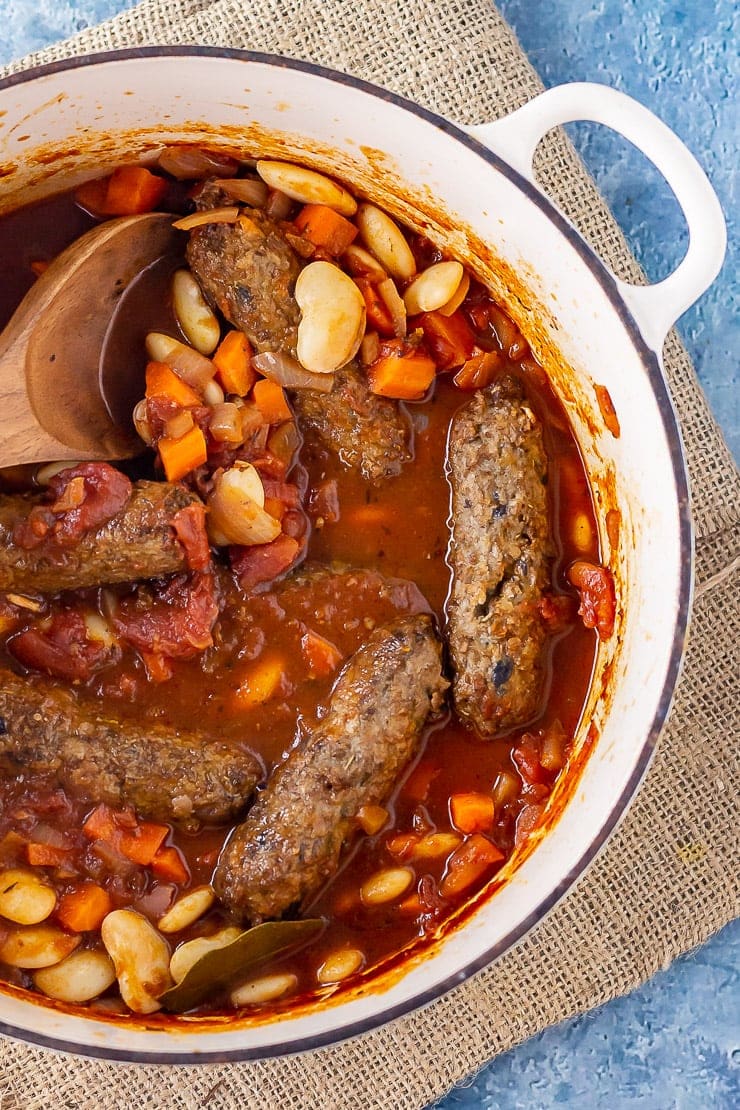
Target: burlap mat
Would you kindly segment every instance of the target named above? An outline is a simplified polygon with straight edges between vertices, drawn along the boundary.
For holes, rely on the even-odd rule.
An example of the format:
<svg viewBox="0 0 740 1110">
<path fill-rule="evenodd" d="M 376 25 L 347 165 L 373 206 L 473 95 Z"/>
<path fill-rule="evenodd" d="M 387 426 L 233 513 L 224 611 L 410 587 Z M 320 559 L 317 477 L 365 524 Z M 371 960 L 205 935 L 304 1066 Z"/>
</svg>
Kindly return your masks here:
<svg viewBox="0 0 740 1110">
<path fill-rule="evenodd" d="M 429 1104 L 494 1056 L 546 1027 L 630 990 L 731 920 L 738 910 L 738 798 L 740 791 L 736 750 L 740 712 L 740 614 L 738 580 L 740 557 L 740 476 L 712 418 L 680 341 L 672 334 L 666 345 L 666 364 L 687 447 L 697 536 L 697 585 L 692 634 L 675 706 L 653 766 L 627 819 L 581 883 L 517 949 L 431 1007 L 360 1039 L 310 1054 L 261 1063 L 180 1068 L 114 1065 L 63 1057 L 8 1041 L 0 1042 L 0 1102 L 2 1110 L 164 1108 L 389 1108 L 404 1110 Z M 380 83 L 462 123 L 478 123 L 509 112 L 542 89 L 507 25 L 486 0 L 402 0 L 254 0 L 148 0 L 127 14 L 10 67 L 8 71 L 73 54 L 138 44 L 204 43 L 263 50 L 317 61 Z M 620 275 L 639 280 L 640 274 L 616 225 L 566 141 L 558 135 L 544 145 L 540 165 L 542 180 L 573 222 Z"/>
</svg>

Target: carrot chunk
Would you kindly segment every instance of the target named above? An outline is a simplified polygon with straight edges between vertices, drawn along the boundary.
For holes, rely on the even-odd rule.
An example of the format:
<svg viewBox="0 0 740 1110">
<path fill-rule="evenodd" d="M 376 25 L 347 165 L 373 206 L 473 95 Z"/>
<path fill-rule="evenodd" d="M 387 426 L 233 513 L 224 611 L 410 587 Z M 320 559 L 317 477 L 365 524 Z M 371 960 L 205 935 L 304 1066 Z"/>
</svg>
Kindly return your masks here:
<svg viewBox="0 0 740 1110">
<path fill-rule="evenodd" d="M 200 427 L 196 425 L 183 435 L 176 439 L 165 436 L 159 440 L 157 445 L 168 482 L 176 482 L 196 468 L 207 461 L 207 448 L 204 434 Z"/>
<path fill-rule="evenodd" d="M 257 661 L 244 676 L 231 698 L 232 707 L 241 710 L 249 710 L 264 704 L 284 689 L 285 663 L 282 658 L 274 656 L 267 656 Z"/>
<path fill-rule="evenodd" d="M 146 368 L 146 398 L 164 397 L 183 407 L 197 406 L 203 402 L 197 392 L 166 364 L 150 360 Z"/>
<path fill-rule="evenodd" d="M 35 842 L 29 842 L 26 846 L 25 852 L 28 863 L 33 866 L 44 866 L 55 867 L 59 866 L 67 861 L 69 857 L 69 849 Z"/>
<path fill-rule="evenodd" d="M 434 379 L 436 371 L 435 363 L 429 356 L 418 350 L 406 348 L 401 340 L 381 344 L 381 357 L 368 368 L 367 372 L 370 388 L 373 393 L 387 397 L 405 400 L 417 400 L 423 397 Z"/>
<path fill-rule="evenodd" d="M 151 863 L 151 869 L 157 876 L 168 881 L 178 883 L 186 883 L 190 877 L 189 870 L 179 850 L 173 846 L 165 846 L 158 849 Z"/>
<path fill-rule="evenodd" d="M 105 202 L 106 213 L 112 215 L 133 215 L 147 213 L 153 211 L 164 195 L 167 189 L 167 183 L 164 179 L 153 174 L 143 166 L 123 166 L 115 170 L 108 180 Z"/>
<path fill-rule="evenodd" d="M 300 211 L 294 222 L 299 231 L 312 243 L 335 257 L 343 253 L 358 235 L 358 228 L 347 219 L 329 207 L 319 204 L 307 204 Z"/>
<path fill-rule="evenodd" d="M 97 217 L 107 215 L 106 201 L 108 185 L 108 178 L 99 178 L 84 183 L 77 188 L 74 195 L 76 204 L 92 215 Z"/>
<path fill-rule="evenodd" d="M 88 817 L 82 827 L 83 832 L 90 840 L 101 840 L 110 844 L 125 857 L 143 866 L 149 865 L 168 834 L 167 826 L 146 822 L 137 823 L 135 819 L 128 814 L 119 814 L 102 802 Z"/>
<path fill-rule="evenodd" d="M 111 897 L 105 889 L 95 883 L 87 882 L 63 895 L 56 912 L 56 916 L 62 926 L 70 931 L 79 933 L 98 929 L 107 915 L 113 908 Z"/>
<path fill-rule="evenodd" d="M 276 383 L 266 379 L 260 379 L 253 385 L 252 396 L 265 422 L 271 425 L 278 424 L 292 419 L 293 415 L 288 404 L 283 388 Z"/>
<path fill-rule="evenodd" d="M 474 792 L 455 794 L 450 797 L 450 814 L 453 825 L 462 833 L 474 833 L 490 831 L 493 826 L 495 812 L 493 798 L 489 794 Z"/>
<path fill-rule="evenodd" d="M 333 643 L 310 629 L 301 637 L 301 647 L 308 666 L 310 675 L 314 677 L 325 677 L 333 673 L 341 664 L 343 658 L 342 654 Z"/>
<path fill-rule="evenodd" d="M 395 333 L 393 318 L 385 302 L 378 292 L 377 284 L 365 277 L 358 277 L 354 279 L 365 300 L 367 320 L 369 325 L 374 328 L 383 336 L 392 337 Z"/>
<path fill-rule="evenodd" d="M 256 374 L 251 365 L 252 349 L 248 339 L 242 331 L 232 330 L 227 333 L 212 357 L 213 362 L 217 369 L 219 379 L 226 393 L 244 397 L 255 384 Z"/>
<path fill-rule="evenodd" d="M 481 834 L 474 834 L 455 851 L 448 861 L 446 872 L 439 889 L 443 897 L 453 896 L 467 889 L 482 878 L 493 866 L 504 859 L 504 854 L 489 840 Z"/>
</svg>

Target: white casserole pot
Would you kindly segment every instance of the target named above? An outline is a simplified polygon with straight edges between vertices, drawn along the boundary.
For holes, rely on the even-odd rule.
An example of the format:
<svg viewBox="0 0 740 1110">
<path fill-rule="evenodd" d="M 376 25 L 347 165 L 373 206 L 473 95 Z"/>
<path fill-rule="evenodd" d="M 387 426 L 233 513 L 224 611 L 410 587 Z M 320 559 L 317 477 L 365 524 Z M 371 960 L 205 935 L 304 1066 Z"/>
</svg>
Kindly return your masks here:
<svg viewBox="0 0 740 1110">
<path fill-rule="evenodd" d="M 65 1011 L 0 988 L 0 1032 L 44 1045 L 110 1059 L 181 1062 L 255 1058 L 314 1048 L 367 1030 L 440 995 L 505 952 L 545 915 L 592 861 L 618 822 L 644 774 L 669 708 L 684 645 L 690 604 L 692 551 L 687 481 L 675 414 L 663 379 L 660 351 L 669 326 L 712 282 L 724 255 L 725 230 L 717 199 L 695 160 L 671 132 L 639 104 L 605 86 L 573 85 L 552 89 L 502 121 L 464 130 L 385 91 L 312 65 L 235 51 L 178 48 L 132 50 L 60 63 L 0 81 L 0 212 L 79 183 L 123 161 L 151 158 L 163 144 L 185 140 L 261 156 L 292 158 L 336 174 L 469 263 L 507 306 L 545 367 L 571 419 L 592 484 L 603 552 L 617 579 L 619 610 L 615 636 L 602 645 L 571 768 L 553 794 L 549 828 L 507 865 L 508 881 L 476 900 L 438 942 L 363 989 L 273 1017 L 172 1023 L 151 1018 L 114 1022 L 83 1010 Z M 532 182 L 531 157 L 539 139 L 553 126 L 580 118 L 606 123 L 632 141 L 664 173 L 685 212 L 690 234 L 689 250 L 677 270 L 660 284 L 638 289 L 615 279 Z M 605 428 L 593 384 L 607 387 L 622 426 L 618 439 Z M 612 549 L 605 527 L 606 513 L 616 507 L 622 516 L 618 544 Z"/>
</svg>

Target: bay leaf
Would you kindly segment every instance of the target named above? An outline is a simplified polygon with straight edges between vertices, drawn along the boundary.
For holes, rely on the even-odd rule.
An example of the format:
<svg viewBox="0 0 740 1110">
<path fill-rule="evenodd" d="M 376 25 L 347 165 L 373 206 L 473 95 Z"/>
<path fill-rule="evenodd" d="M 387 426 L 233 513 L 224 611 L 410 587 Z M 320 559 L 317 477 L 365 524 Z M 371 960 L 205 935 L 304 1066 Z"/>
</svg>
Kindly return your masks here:
<svg viewBox="0 0 740 1110">
<path fill-rule="evenodd" d="M 195 1008 L 211 997 L 245 979 L 249 972 L 271 957 L 285 954 L 316 938 L 326 925 L 322 919 L 307 919 L 296 921 L 271 921 L 249 928 L 223 947 L 206 952 L 190 969 L 180 982 L 160 996 L 159 1001 L 167 1011 L 182 1013 Z"/>
</svg>

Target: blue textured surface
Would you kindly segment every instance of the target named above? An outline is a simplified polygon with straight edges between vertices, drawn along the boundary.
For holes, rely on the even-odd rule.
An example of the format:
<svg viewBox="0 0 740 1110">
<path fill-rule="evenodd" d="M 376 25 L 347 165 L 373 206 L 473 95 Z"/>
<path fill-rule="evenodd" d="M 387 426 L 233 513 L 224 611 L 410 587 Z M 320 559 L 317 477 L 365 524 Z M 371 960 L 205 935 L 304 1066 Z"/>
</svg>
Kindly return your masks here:
<svg viewBox="0 0 740 1110">
<path fill-rule="evenodd" d="M 499 0 L 499 5 L 547 85 L 573 80 L 597 80 L 625 90 L 654 110 L 685 140 L 708 172 L 728 217 L 731 245 L 723 271 L 711 290 L 681 319 L 680 328 L 712 406 L 736 457 L 740 457 L 739 327 L 737 321 L 737 180 L 736 105 L 738 66 L 738 7 L 730 0 Z M 453 1092 L 439 1104 L 441 1110 L 472 1108 L 507 1110 L 558 1107 L 657 1110 L 740 1109 L 740 922 L 735 922 L 695 954 L 683 958 L 633 994 L 546 1032 L 490 1063 L 470 1086 Z M 687 241 L 682 218 L 665 184 L 636 151 L 603 129 L 576 124 L 572 135 L 652 281 L 666 275 L 680 258 Z M 64 37 L 132 5 L 123 0 L 0 0 L 3 22 L 0 63 Z"/>
</svg>

